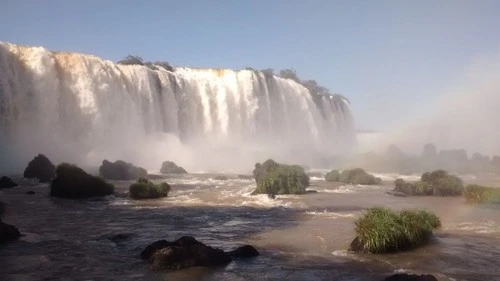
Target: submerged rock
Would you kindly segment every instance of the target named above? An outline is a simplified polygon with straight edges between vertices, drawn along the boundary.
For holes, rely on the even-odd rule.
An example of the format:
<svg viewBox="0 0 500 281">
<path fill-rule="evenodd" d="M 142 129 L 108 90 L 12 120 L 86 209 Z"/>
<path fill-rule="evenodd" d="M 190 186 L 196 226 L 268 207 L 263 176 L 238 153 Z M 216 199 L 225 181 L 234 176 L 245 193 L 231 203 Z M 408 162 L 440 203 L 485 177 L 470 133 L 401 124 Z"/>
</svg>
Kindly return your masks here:
<svg viewBox="0 0 500 281">
<path fill-rule="evenodd" d="M 6 176 L 4 176 L 0 178 L 0 189 L 6 188 L 10 188 L 18 186 L 19 185 L 12 181 L 12 179 Z"/>
<path fill-rule="evenodd" d="M 171 161 L 166 161 L 162 163 L 162 165 L 160 171 L 163 174 L 187 174 L 188 172 L 183 168 L 179 166 L 175 163 Z"/>
<path fill-rule="evenodd" d="M 109 160 L 104 160 L 101 165 L 99 169 L 100 175 L 105 178 L 111 180 L 136 180 L 142 177 L 147 177 L 147 171 L 143 168 L 134 166 L 133 164 L 120 160 L 113 162 L 107 161 Z"/>
<path fill-rule="evenodd" d="M 224 266 L 232 261 L 232 257 L 239 258 L 243 258 L 254 257 L 259 255 L 258 251 L 253 246 L 247 245 L 238 248 L 233 251 L 227 253 L 222 250 L 208 246 L 198 241 L 194 238 L 190 236 L 184 236 L 173 242 L 165 240 L 160 240 L 151 244 L 144 249 L 141 254 L 141 258 L 146 259 L 151 263 L 151 270 L 172 270 L 190 267 L 203 266 L 207 267 Z"/>
<path fill-rule="evenodd" d="M 432 275 L 422 275 L 410 274 L 402 273 L 400 274 L 395 274 L 385 278 L 381 281 L 438 281 L 438 279 Z"/>
<path fill-rule="evenodd" d="M 47 182 L 51 180 L 55 175 L 55 166 L 47 157 L 42 154 L 38 154 L 32 161 L 30 161 L 27 167 L 24 172 L 24 178 L 37 178 L 41 182 Z"/>
<path fill-rule="evenodd" d="M 217 176 L 216 177 L 215 175 L 214 180 L 227 180 L 229 179 L 225 176 L 221 175 Z"/>
<path fill-rule="evenodd" d="M 0 243 L 4 243 L 18 239 L 21 235 L 19 231 L 16 227 L 13 226 L 0 221 Z"/>
<path fill-rule="evenodd" d="M 27 191 L 26 194 L 29 195 L 33 195 L 36 193 L 33 191 Z"/>
</svg>

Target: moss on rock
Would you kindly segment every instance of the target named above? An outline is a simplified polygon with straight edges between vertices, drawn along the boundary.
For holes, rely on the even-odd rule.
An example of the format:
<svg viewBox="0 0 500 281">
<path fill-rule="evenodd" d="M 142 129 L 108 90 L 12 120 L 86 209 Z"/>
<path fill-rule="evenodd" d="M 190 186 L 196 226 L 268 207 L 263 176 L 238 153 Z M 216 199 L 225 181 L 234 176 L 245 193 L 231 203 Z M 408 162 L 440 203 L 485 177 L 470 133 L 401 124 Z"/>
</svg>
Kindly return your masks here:
<svg viewBox="0 0 500 281">
<path fill-rule="evenodd" d="M 257 163 L 253 172 L 253 173 L 257 183 L 257 188 L 254 192 L 254 194 L 267 194 L 273 197 L 280 194 L 302 194 L 306 193 L 306 189 L 309 184 L 309 177 L 301 166 L 297 165 L 290 165 L 280 164 L 270 159 L 261 164 Z"/>
<path fill-rule="evenodd" d="M 129 190 L 129 194 L 131 198 L 136 199 L 152 199 L 156 198 L 167 197 L 170 190 L 169 184 L 165 182 L 159 184 L 155 184 L 147 179 L 145 178 L 139 178 L 137 182 L 130 185 Z"/>
<path fill-rule="evenodd" d="M 445 170 L 438 170 L 431 172 L 427 172 L 421 175 L 421 181 L 410 183 L 398 178 L 394 183 L 395 187 L 394 191 L 413 196 L 458 196 L 462 195 L 464 189 L 462 180 L 456 176 L 448 174 Z"/>
</svg>

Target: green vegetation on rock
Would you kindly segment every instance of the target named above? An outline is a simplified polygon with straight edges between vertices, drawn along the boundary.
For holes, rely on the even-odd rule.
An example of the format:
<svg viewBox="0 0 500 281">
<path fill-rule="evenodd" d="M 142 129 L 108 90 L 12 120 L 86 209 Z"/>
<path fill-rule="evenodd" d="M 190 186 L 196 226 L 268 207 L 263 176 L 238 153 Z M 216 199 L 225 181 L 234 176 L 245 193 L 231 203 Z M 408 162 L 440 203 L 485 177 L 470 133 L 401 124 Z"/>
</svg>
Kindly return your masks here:
<svg viewBox="0 0 500 281">
<path fill-rule="evenodd" d="M 147 179 L 145 178 L 139 178 L 137 182 L 130 185 L 129 190 L 129 194 L 131 198 L 136 199 L 152 199 L 156 198 L 167 197 L 170 190 L 169 184 L 165 182 L 159 184 L 155 184 Z"/>
<path fill-rule="evenodd" d="M 467 203 L 476 204 L 500 204 L 500 188 L 482 186 L 478 185 L 470 185 L 466 187 L 464 194 Z"/>
<path fill-rule="evenodd" d="M 262 164 L 258 163 L 255 166 L 253 173 L 257 183 L 257 189 L 252 193 L 257 194 L 267 194 L 273 197 L 280 194 L 304 194 L 309 183 L 309 177 L 301 166 L 297 165 L 290 165 L 280 164 L 271 159 L 269 159 Z"/>
<path fill-rule="evenodd" d="M 339 178 L 340 174 L 338 170 L 332 170 L 325 175 L 325 180 L 329 182 L 335 182 L 339 181 Z"/>
<path fill-rule="evenodd" d="M 367 172 L 360 168 L 354 168 L 356 169 L 345 170 L 340 173 L 336 170 L 331 171 L 325 175 L 325 180 L 330 182 L 335 181 L 341 182 L 349 184 L 372 185 L 381 184 L 381 179 L 372 175 L 368 174 Z"/>
<path fill-rule="evenodd" d="M 382 253 L 397 252 L 412 249 L 422 245 L 432 236 L 433 230 L 439 228 L 441 225 L 439 218 L 434 214 L 428 211 L 422 210 L 405 210 L 398 212 L 387 208 L 375 207 L 368 210 L 364 215 L 355 222 L 355 229 L 356 237 L 350 246 L 350 250 L 359 252 Z"/>
<path fill-rule="evenodd" d="M 406 182 L 400 178 L 395 181 L 395 187 L 394 191 L 408 195 L 417 196 L 458 196 L 462 195 L 464 189 L 462 180 L 456 176 L 448 174 L 445 170 L 437 170 L 432 172 L 427 172 L 422 175 L 420 181 L 412 183 Z"/>
<path fill-rule="evenodd" d="M 75 165 L 66 163 L 62 163 L 56 167 L 56 176 L 52 181 L 50 195 L 56 197 L 69 198 L 74 199 L 95 197 L 99 197 L 114 194 L 114 186 L 103 179 L 99 177 L 93 176 L 87 173 L 82 169 Z"/>
</svg>

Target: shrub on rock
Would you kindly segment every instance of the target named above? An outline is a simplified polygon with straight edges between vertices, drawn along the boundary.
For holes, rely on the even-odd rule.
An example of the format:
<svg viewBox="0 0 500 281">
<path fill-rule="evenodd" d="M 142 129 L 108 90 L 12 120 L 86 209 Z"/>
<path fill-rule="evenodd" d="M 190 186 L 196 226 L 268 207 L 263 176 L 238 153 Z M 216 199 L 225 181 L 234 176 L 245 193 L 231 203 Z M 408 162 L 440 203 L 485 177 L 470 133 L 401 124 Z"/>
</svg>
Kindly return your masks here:
<svg viewBox="0 0 500 281">
<path fill-rule="evenodd" d="M 433 230 L 439 228 L 441 225 L 439 218 L 431 212 L 420 210 L 405 210 L 398 212 L 385 208 L 375 207 L 368 210 L 364 215 L 355 222 L 355 229 L 356 237 L 350 245 L 350 250 L 359 252 L 382 253 L 397 252 L 411 249 L 423 245 L 432 235 Z"/>
<path fill-rule="evenodd" d="M 101 176 L 107 179 L 112 180 L 136 180 L 142 177 L 147 177 L 147 171 L 143 168 L 134 166 L 133 164 L 120 160 L 113 162 L 107 161 L 109 160 L 104 160 L 99 168 L 99 172 Z"/>
<path fill-rule="evenodd" d="M 482 186 L 478 185 L 470 185 L 466 187 L 464 194 L 467 203 L 476 204 L 500 204 L 500 188 Z"/>
<path fill-rule="evenodd" d="M 395 187 L 394 191 L 414 196 L 460 196 L 463 192 L 464 189 L 462 180 L 456 176 L 450 175 L 445 170 L 438 170 L 431 172 L 423 173 L 419 182 L 409 183 L 401 179 L 397 179 L 395 182 Z"/>
<path fill-rule="evenodd" d="M 37 178 L 41 182 L 48 182 L 54 177 L 55 173 L 55 167 L 52 163 L 46 156 L 42 154 L 38 154 L 33 160 L 29 162 L 24 172 L 24 178 Z"/>
<path fill-rule="evenodd" d="M 82 198 L 99 197 L 114 194 L 114 186 L 103 179 L 99 177 L 93 176 L 87 173 L 82 169 L 75 165 L 66 163 L 58 164 L 56 171 L 56 176 L 52 181 L 50 195 L 56 197 L 75 199 Z"/>
<path fill-rule="evenodd" d="M 338 170 L 332 170 L 325 175 L 325 180 L 329 182 L 335 182 L 339 181 L 339 178 L 340 174 Z"/>
<path fill-rule="evenodd" d="M 175 163 L 171 161 L 165 161 L 164 163 L 163 161 L 160 171 L 160 173 L 165 174 L 187 174 L 187 171 L 183 168 L 179 166 Z"/>
<path fill-rule="evenodd" d="M 19 185 L 12 181 L 12 179 L 6 176 L 2 176 L 0 179 L 0 189 L 6 188 L 10 188 L 18 186 Z"/>
<path fill-rule="evenodd" d="M 372 185 L 380 184 L 381 183 L 381 179 L 372 175 L 367 173 L 367 172 L 360 168 L 356 168 L 354 169 L 346 170 L 342 171 L 338 177 L 338 181 L 349 184 Z"/>
<path fill-rule="evenodd" d="M 155 184 L 145 178 L 140 178 L 137 182 L 130 185 L 129 190 L 129 194 L 131 198 L 136 199 L 152 199 L 156 198 L 167 197 L 170 190 L 170 186 L 165 182 L 159 184 Z"/>
<path fill-rule="evenodd" d="M 257 163 L 253 172 L 257 183 L 257 189 L 252 193 L 257 194 L 267 194 L 273 197 L 279 194 L 302 194 L 306 193 L 306 189 L 309 184 L 309 177 L 305 172 L 303 168 L 297 165 L 291 165 L 279 164 L 272 160 L 268 160 L 262 164 Z"/>
</svg>

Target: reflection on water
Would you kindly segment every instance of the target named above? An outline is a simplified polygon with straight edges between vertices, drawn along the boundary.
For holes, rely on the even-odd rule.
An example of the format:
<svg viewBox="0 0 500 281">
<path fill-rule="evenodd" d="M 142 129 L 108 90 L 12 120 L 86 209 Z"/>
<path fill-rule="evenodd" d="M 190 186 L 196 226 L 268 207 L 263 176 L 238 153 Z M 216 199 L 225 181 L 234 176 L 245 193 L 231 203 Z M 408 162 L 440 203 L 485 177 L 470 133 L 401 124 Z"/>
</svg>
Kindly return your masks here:
<svg viewBox="0 0 500 281">
<path fill-rule="evenodd" d="M 465 205 L 462 198 L 445 198 L 427 197 L 403 198 L 391 196 L 385 193 L 392 188 L 390 183 L 379 186 L 353 186 L 314 180 L 310 189 L 318 192 L 299 196 L 279 196 L 275 201 L 264 195 L 253 196 L 249 195 L 255 187 L 253 180 L 239 179 L 230 175 L 228 180 L 215 180 L 209 175 L 187 175 L 166 179 L 174 186 L 168 198 L 138 201 L 129 200 L 126 196 L 111 196 L 101 200 L 77 201 L 49 198 L 46 185 L 29 186 L 27 182 L 21 187 L 3 191 L 0 200 L 9 203 L 5 221 L 16 225 L 25 235 L 21 240 L 0 249 L 0 275 L 2 280 L 108 280 L 112 279 L 131 280 L 378 280 L 388 274 L 399 271 L 435 274 L 441 280 L 500 280 L 500 271 L 497 266 L 500 253 L 500 209 L 496 207 L 482 207 Z M 387 255 L 359 255 L 345 251 L 353 238 L 354 220 L 362 214 L 363 210 L 374 205 L 389 206 L 395 208 L 425 208 L 435 211 L 442 219 L 443 227 L 429 245 L 410 252 Z M 149 272 L 146 263 L 139 259 L 138 254 L 148 244 L 159 239 L 175 239 L 183 235 L 192 235 L 204 243 L 227 250 L 243 244 L 254 244 L 264 255 L 249 261 L 236 261 L 224 268 L 211 269 L 195 268 L 173 272 Z M 124 195 L 130 182 L 116 182 L 118 193 Z M 36 190 L 35 196 L 25 195 L 26 190 Z"/>
</svg>

